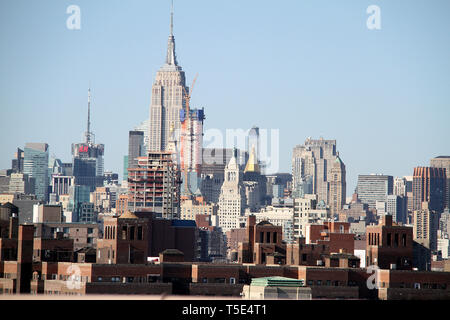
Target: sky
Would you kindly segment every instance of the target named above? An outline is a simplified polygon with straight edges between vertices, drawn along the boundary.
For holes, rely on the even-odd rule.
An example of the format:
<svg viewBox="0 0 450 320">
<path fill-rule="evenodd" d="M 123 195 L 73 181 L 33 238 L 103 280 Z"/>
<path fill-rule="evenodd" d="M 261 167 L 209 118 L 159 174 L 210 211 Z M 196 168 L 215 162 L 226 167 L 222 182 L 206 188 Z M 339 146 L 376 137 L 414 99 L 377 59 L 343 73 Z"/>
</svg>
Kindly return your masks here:
<svg viewBox="0 0 450 320">
<path fill-rule="evenodd" d="M 264 130 L 279 130 L 279 172 L 290 172 L 292 148 L 309 137 L 337 140 L 337 148 L 347 170 L 347 195 L 354 192 L 358 174 L 382 173 L 397 176 L 412 175 L 414 166 L 427 166 L 432 157 L 450 154 L 450 0 L 398 0 L 282 0 L 278 1 L 256 0 L 234 1 L 199 0 L 175 0 L 174 29 L 178 62 L 186 73 L 188 86 L 198 76 L 192 96 L 191 107 L 205 107 L 205 130 L 248 129 L 255 125 Z M 16 149 L 28 142 L 47 142 L 51 154 L 65 162 L 71 162 L 71 144 L 83 141 L 86 128 L 88 86 L 92 90 L 91 123 L 97 143 L 105 143 L 105 169 L 122 174 L 123 157 L 128 151 L 128 132 L 148 117 L 152 86 L 157 70 L 164 64 L 170 21 L 170 0 L 41 0 L 37 1 L 1 0 L 0 8 L 0 169 L 9 168 Z M 71 4 L 80 7 L 80 30 L 67 29 L 67 21 L 72 14 L 65 11 Z M 380 8 L 380 29 L 368 29 L 367 20 L 373 15 L 366 10 L 371 4 Z"/>
</svg>

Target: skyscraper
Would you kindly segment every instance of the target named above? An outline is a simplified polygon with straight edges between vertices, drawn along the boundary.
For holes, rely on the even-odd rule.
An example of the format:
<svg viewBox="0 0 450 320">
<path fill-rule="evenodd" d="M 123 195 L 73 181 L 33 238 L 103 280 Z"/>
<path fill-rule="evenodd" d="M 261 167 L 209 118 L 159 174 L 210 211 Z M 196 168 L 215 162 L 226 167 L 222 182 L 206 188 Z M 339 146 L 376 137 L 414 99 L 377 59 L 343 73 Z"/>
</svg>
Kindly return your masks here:
<svg viewBox="0 0 450 320">
<path fill-rule="evenodd" d="M 336 159 L 333 164 L 330 172 L 329 183 L 329 200 L 330 212 L 332 216 L 337 215 L 342 208 L 346 201 L 346 172 L 344 164 L 338 155 L 337 155 Z"/>
<path fill-rule="evenodd" d="M 386 205 L 386 213 L 392 215 L 393 221 L 397 223 L 401 223 L 403 224 L 407 223 L 407 200 L 405 196 L 400 196 L 393 194 L 394 195 L 389 195 L 387 196 Z"/>
<path fill-rule="evenodd" d="M 256 150 L 254 146 L 253 146 L 250 152 L 249 158 L 245 167 L 243 177 L 243 182 L 245 190 L 246 198 L 246 206 L 253 212 L 259 210 L 265 203 L 266 196 L 267 192 L 267 180 L 265 176 L 261 174 L 261 170 L 257 156 Z"/>
<path fill-rule="evenodd" d="M 422 210 L 422 202 L 428 202 L 429 209 L 437 212 L 438 213 L 442 213 L 444 208 L 446 183 L 446 175 L 445 168 L 421 167 L 414 168 L 413 181 L 413 210 Z"/>
<path fill-rule="evenodd" d="M 151 212 L 167 219 L 175 219 L 180 217 L 180 176 L 176 166 L 173 161 L 173 153 L 166 151 L 155 151 L 147 153 L 147 156 L 139 157 L 137 167 L 128 169 L 128 209 L 132 211 Z"/>
<path fill-rule="evenodd" d="M 72 144 L 73 166 L 73 175 L 75 178 L 75 184 L 78 185 L 89 186 L 91 191 L 94 191 L 96 187 L 103 185 L 104 159 L 103 161 L 104 149 L 104 144 L 95 144 L 94 135 L 90 130 L 90 105 L 91 99 L 90 88 L 88 94 L 88 109 L 87 130 L 85 133 L 85 142 L 82 143 Z"/>
<path fill-rule="evenodd" d="M 414 236 L 414 240 L 427 248 L 431 250 L 437 250 L 437 231 L 439 228 L 439 221 L 440 217 L 438 213 L 430 209 L 427 202 L 423 202 L 420 209 L 414 211 L 414 223 L 413 228 Z"/>
<path fill-rule="evenodd" d="M 252 151 L 252 148 L 255 148 L 255 155 L 257 160 L 258 158 L 258 163 L 260 168 L 261 174 L 264 174 L 265 170 L 265 163 L 262 162 L 261 155 L 260 135 L 260 131 L 259 127 L 255 126 L 254 126 L 248 131 L 248 135 L 246 137 L 246 150 L 249 155 Z"/>
<path fill-rule="evenodd" d="M 331 205 L 330 192 L 330 183 L 332 179 L 331 171 L 338 156 L 336 149 L 336 140 L 325 140 L 322 138 L 316 140 L 308 138 L 303 145 L 296 146 L 293 150 L 292 162 L 293 190 L 295 190 L 302 189 L 299 186 L 304 184 L 306 180 L 312 183 L 312 193 L 318 195 L 318 201 L 323 200 L 327 205 Z M 340 182 L 345 184 L 345 177 L 342 177 Z M 341 184 L 340 188 L 345 188 L 345 186 Z M 345 169 L 341 172 L 345 175 Z"/>
<path fill-rule="evenodd" d="M 406 196 L 406 178 L 404 177 L 395 177 L 393 183 L 393 194 L 397 196 Z"/>
<path fill-rule="evenodd" d="M 243 176 L 236 159 L 237 155 L 235 149 L 233 156 L 230 160 L 225 169 L 225 177 L 221 189 L 219 200 L 218 218 L 219 222 L 219 227 L 221 227 L 223 232 L 227 232 L 231 229 L 239 228 L 239 217 L 241 217 L 244 211 L 245 202 L 245 192 L 243 184 Z"/>
<path fill-rule="evenodd" d="M 16 154 L 15 152 L 15 157 L 12 161 L 12 165 L 11 167 L 13 172 L 18 173 L 23 173 L 24 152 L 24 151 L 19 148 L 18 147 Z"/>
<path fill-rule="evenodd" d="M 180 111 L 185 109 L 186 104 L 185 93 L 189 92 L 189 88 L 185 85 L 185 73 L 178 64 L 175 51 L 175 39 L 173 33 L 173 9 L 171 15 L 170 33 L 169 37 L 165 64 L 159 70 L 156 75 L 155 81 L 152 87 L 152 95 L 150 109 L 149 134 L 149 151 L 166 151 L 169 140 L 172 126 L 175 132 L 175 139 L 178 143 L 180 139 L 181 124 L 180 117 Z"/>
<path fill-rule="evenodd" d="M 446 185 L 445 200 L 444 205 L 446 208 L 450 208 L 450 156 L 439 156 L 430 160 L 430 166 L 434 168 L 443 168 L 445 169 L 446 177 Z"/>
<path fill-rule="evenodd" d="M 134 131 L 142 131 L 144 134 L 144 138 L 143 143 L 144 147 L 142 155 L 143 154 L 144 156 L 147 152 L 149 148 L 148 149 L 149 141 L 149 119 L 147 119 L 143 121 L 138 125 L 134 127 Z"/>
<path fill-rule="evenodd" d="M 225 149 L 217 148 L 204 148 L 203 151 L 201 193 L 205 198 L 205 200 L 209 202 L 218 203 L 222 185 L 224 181 L 224 172 L 227 165 L 233 156 L 234 154 L 234 150 L 229 148 Z M 237 162 L 239 167 L 243 167 L 248 159 L 248 153 L 243 150 L 237 149 Z"/>
<path fill-rule="evenodd" d="M 137 167 L 138 162 L 137 158 L 145 155 L 144 152 L 144 132 L 140 131 L 129 131 L 128 164 L 128 168 L 133 168 Z"/>
<path fill-rule="evenodd" d="M 203 109 L 190 109 L 188 110 L 180 109 L 180 119 L 182 126 L 180 140 L 180 163 L 178 164 L 182 173 L 182 178 L 183 182 L 182 189 L 182 195 L 190 197 L 195 193 L 199 193 L 201 185 L 200 177 L 201 177 L 203 134 L 203 122 L 205 118 Z M 174 144 L 176 144 L 176 137 L 174 136 L 172 138 Z M 173 136 L 175 132 L 172 133 Z"/>
<path fill-rule="evenodd" d="M 376 205 L 376 201 L 385 202 L 387 201 L 387 196 L 393 193 L 393 178 L 392 176 L 377 174 L 378 175 L 373 174 L 369 175 L 358 175 L 358 179 L 356 191 L 358 195 L 358 199 L 360 199 L 362 203 L 368 204 L 369 208 L 373 209 Z"/>
<path fill-rule="evenodd" d="M 38 200 L 47 201 L 48 195 L 48 188 L 49 184 L 48 173 L 48 160 L 49 156 L 48 149 L 48 144 L 44 143 L 28 143 L 25 145 L 24 156 L 24 173 L 35 180 L 35 188 L 34 192 Z"/>
</svg>

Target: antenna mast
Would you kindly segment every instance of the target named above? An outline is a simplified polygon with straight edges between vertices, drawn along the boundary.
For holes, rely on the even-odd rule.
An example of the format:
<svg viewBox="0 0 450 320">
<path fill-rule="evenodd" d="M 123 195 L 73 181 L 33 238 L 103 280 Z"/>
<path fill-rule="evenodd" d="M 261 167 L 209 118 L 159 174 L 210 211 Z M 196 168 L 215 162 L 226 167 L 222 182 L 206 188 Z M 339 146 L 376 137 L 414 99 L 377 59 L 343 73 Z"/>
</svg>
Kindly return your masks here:
<svg viewBox="0 0 450 320">
<path fill-rule="evenodd" d="M 91 143 L 91 139 L 90 124 L 90 109 L 91 95 L 91 91 L 89 87 L 88 92 L 88 111 L 87 126 L 87 130 L 85 134 L 86 139 L 86 143 Z"/>
</svg>

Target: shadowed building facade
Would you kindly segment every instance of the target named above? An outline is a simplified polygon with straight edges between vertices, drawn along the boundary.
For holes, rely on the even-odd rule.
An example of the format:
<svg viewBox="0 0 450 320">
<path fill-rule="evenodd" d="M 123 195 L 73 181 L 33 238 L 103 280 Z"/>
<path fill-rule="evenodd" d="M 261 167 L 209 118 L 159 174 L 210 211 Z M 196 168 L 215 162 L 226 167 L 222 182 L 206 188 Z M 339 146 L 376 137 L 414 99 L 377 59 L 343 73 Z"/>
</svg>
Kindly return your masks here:
<svg viewBox="0 0 450 320">
<path fill-rule="evenodd" d="M 428 208 L 437 212 L 438 213 L 442 213 L 444 208 L 445 203 L 446 181 L 446 168 L 424 167 L 414 167 L 413 182 L 413 210 L 422 210 L 422 202 L 428 202 Z"/>
</svg>

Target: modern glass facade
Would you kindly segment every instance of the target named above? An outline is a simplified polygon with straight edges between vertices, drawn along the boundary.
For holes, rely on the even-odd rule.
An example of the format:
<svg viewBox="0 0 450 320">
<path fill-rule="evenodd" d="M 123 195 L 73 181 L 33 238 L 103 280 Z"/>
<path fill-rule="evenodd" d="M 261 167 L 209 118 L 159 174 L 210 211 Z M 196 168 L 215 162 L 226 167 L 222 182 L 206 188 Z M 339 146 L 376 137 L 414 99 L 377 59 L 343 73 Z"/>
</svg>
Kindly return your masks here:
<svg viewBox="0 0 450 320">
<path fill-rule="evenodd" d="M 48 200 L 48 187 L 49 185 L 48 168 L 49 155 L 48 150 L 48 144 L 44 143 L 28 143 L 25 145 L 24 156 L 24 173 L 35 180 L 35 184 L 34 193 L 39 200 L 46 201 Z"/>
</svg>

